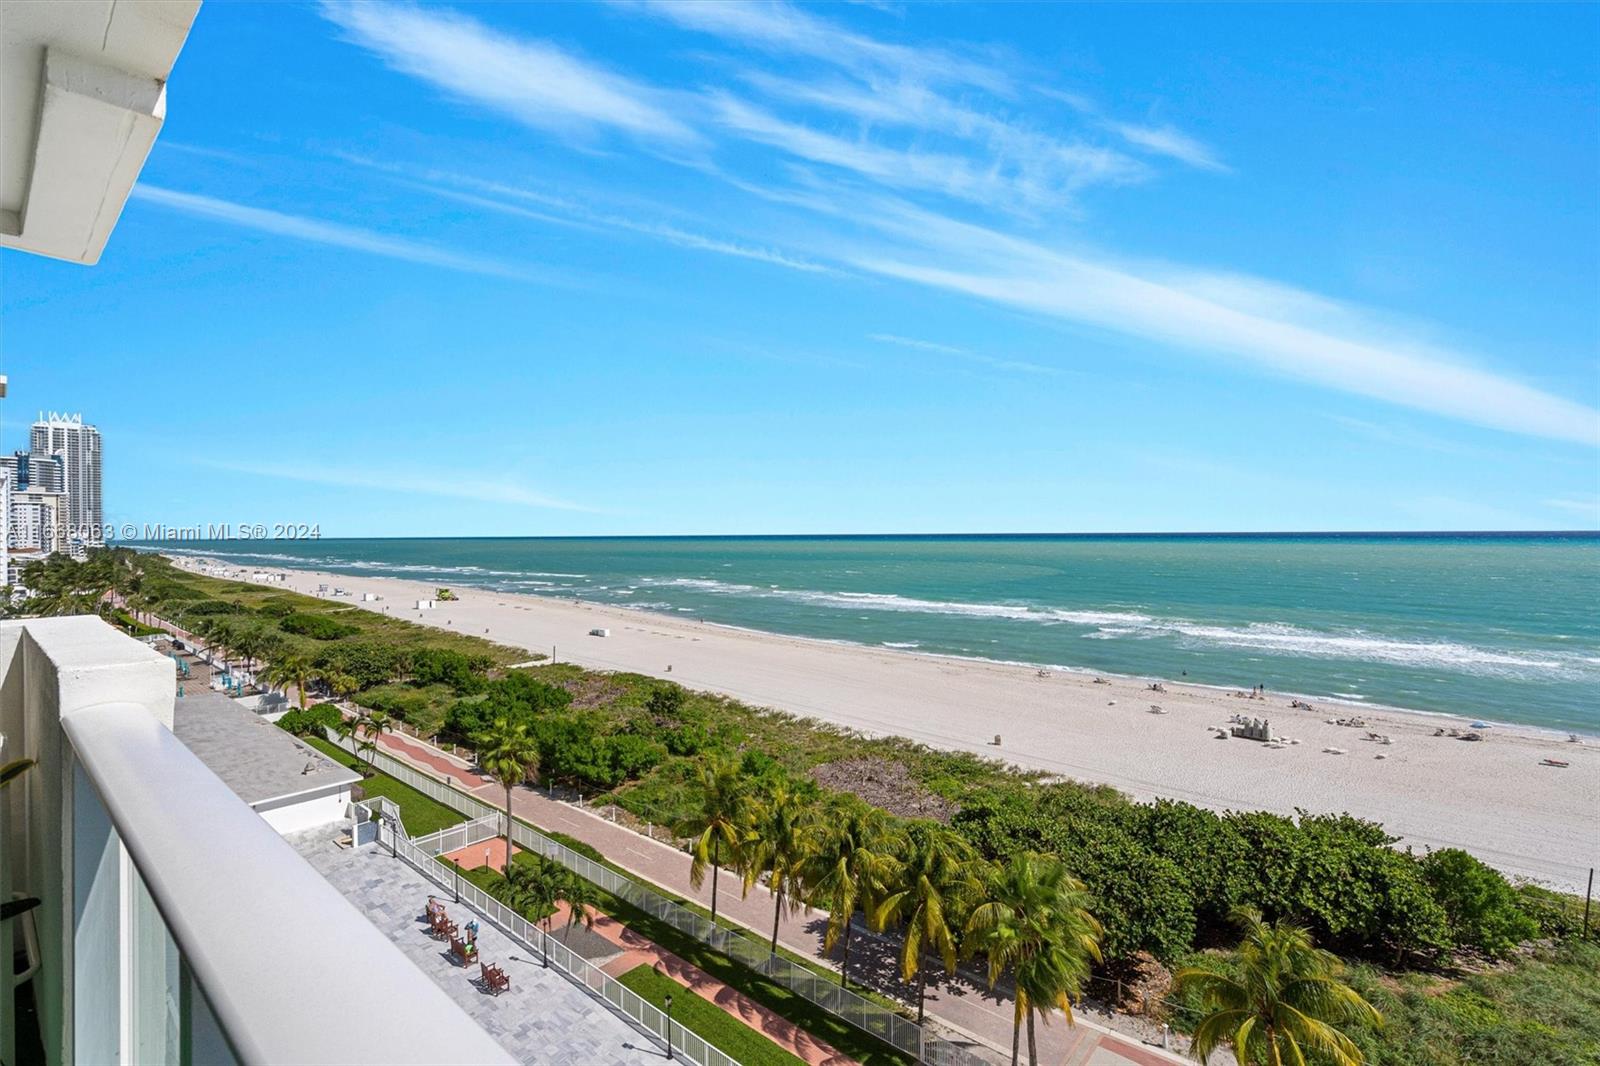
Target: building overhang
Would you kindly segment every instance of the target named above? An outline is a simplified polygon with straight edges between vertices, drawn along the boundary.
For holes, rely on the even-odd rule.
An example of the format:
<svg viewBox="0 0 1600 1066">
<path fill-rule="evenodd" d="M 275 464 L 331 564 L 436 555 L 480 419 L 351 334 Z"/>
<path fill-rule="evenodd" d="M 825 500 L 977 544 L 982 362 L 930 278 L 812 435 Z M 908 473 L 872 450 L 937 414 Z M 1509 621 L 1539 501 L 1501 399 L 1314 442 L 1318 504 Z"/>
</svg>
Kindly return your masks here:
<svg viewBox="0 0 1600 1066">
<path fill-rule="evenodd" d="M 97 263 L 165 118 L 167 81 L 199 8 L 201 0 L 7 0 L 0 9 L 0 245 L 87 265 Z"/>
</svg>

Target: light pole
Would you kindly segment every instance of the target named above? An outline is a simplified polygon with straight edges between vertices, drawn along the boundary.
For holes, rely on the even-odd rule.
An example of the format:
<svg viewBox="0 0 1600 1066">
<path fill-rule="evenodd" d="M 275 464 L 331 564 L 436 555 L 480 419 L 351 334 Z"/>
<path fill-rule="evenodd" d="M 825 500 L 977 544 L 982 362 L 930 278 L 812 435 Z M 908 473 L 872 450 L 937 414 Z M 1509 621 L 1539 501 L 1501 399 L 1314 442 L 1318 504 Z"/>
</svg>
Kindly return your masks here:
<svg viewBox="0 0 1600 1066">
<path fill-rule="evenodd" d="M 673 998 L 669 992 L 664 997 L 666 1020 L 666 1038 L 667 1042 L 666 1057 L 669 1061 L 674 1058 L 672 1039 L 672 1017 L 671 1013 Z"/>
</svg>

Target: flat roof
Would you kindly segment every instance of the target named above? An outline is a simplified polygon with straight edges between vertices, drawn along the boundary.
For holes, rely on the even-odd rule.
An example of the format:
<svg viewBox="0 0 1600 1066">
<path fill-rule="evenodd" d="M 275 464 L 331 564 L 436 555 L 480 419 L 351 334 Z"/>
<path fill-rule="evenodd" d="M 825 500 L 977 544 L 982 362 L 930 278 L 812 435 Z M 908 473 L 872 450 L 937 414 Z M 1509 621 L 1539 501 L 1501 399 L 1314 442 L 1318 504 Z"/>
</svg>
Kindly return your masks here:
<svg viewBox="0 0 1600 1066">
<path fill-rule="evenodd" d="M 360 781 L 360 774 L 334 761 L 297 738 L 218 692 L 203 689 L 175 700 L 173 733 L 249 806 Z"/>
</svg>

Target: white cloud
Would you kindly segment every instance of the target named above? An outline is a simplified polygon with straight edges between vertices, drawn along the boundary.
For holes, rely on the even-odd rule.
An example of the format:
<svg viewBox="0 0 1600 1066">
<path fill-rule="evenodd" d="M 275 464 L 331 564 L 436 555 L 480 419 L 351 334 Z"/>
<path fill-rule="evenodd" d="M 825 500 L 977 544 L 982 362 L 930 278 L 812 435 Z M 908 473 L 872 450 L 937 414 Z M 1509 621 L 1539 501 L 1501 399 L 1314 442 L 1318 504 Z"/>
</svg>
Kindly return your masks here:
<svg viewBox="0 0 1600 1066">
<path fill-rule="evenodd" d="M 887 333 L 868 334 L 871 340 L 910 349 L 950 356 L 1002 370 L 1044 375 L 1057 375 L 1061 373 L 1061 369 L 1025 361 L 999 358 L 976 353 L 960 347 Z"/>
<path fill-rule="evenodd" d="M 1545 507 L 1577 515 L 1587 523 L 1589 528 L 1600 528 L 1600 495 L 1592 493 L 1577 493 L 1569 496 L 1547 499 L 1543 501 Z"/>
<path fill-rule="evenodd" d="M 996 156 L 981 156 L 887 146 L 865 137 L 846 138 L 786 120 L 730 95 L 717 94 L 714 99 L 720 123 L 748 138 L 798 157 L 853 172 L 887 186 L 928 191 L 986 206 L 1012 208 L 1040 205 L 1066 206 L 1071 192 L 1089 180 L 1132 179 L 1135 168 L 1126 158 L 1088 148 L 1059 145 L 1045 167 L 1037 159 L 1011 160 Z"/>
<path fill-rule="evenodd" d="M 217 220 L 243 228 L 319 244 L 341 247 L 395 259 L 435 266 L 462 272 L 526 281 L 549 281 L 553 278 L 531 269 L 489 258 L 457 253 L 429 245 L 360 228 L 248 206 L 206 196 L 140 183 L 132 191 L 133 198 L 195 216 Z"/>
<path fill-rule="evenodd" d="M 1151 126 L 1120 122 L 1110 123 L 1110 128 L 1128 142 L 1151 152 L 1175 159 L 1201 169 L 1223 172 L 1231 170 L 1216 155 L 1213 150 L 1198 140 L 1170 126 Z"/>
<path fill-rule="evenodd" d="M 965 84 L 1004 94 L 1011 92 L 1013 79 L 995 66 L 962 58 L 942 49 L 891 44 L 852 32 L 785 3 L 748 0 L 640 0 L 617 5 L 637 8 L 687 28 L 769 50 L 805 56 L 860 73 L 886 73 L 927 82 Z"/>
<path fill-rule="evenodd" d="M 469 478 L 463 480 L 452 473 L 421 471 L 411 467 L 402 473 L 325 466 L 321 460 L 299 464 L 266 464 L 205 460 L 197 460 L 198 465 L 235 473 L 340 488 L 366 489 L 399 494 L 429 496 L 546 509 L 598 513 L 592 508 L 550 496 L 517 483 Z"/>
<path fill-rule="evenodd" d="M 610 230 L 633 233 L 674 246 L 766 263 L 806 273 L 840 274 L 836 268 L 774 248 L 695 232 L 669 223 L 631 217 L 589 207 L 569 197 L 555 196 L 538 190 L 438 169 L 401 167 L 340 151 L 338 156 L 348 162 L 392 176 L 401 183 L 433 195 L 508 215 L 595 232 Z M 538 210 L 525 204 L 540 205 Z"/>
<path fill-rule="evenodd" d="M 1471 366 L 1449 353 L 1428 351 L 1403 336 L 1391 338 L 1387 344 L 1320 331 L 1301 324 L 1288 315 L 1275 316 L 1233 308 L 1199 294 L 1101 262 L 1042 251 L 1032 262 L 999 272 L 952 268 L 882 256 L 856 258 L 858 268 L 1053 316 L 1242 361 L 1288 376 L 1397 404 L 1498 429 L 1590 445 L 1600 444 L 1600 412 L 1501 375 Z"/>
<path fill-rule="evenodd" d="M 382 58 L 390 67 L 431 83 L 457 97 L 488 106 L 524 124 L 538 128 L 570 131 L 577 128 L 607 127 L 649 139 L 688 143 L 699 139 L 692 129 L 670 113 L 664 93 L 605 69 L 543 40 L 506 37 L 470 18 L 449 11 L 425 10 L 403 4 L 326 2 L 321 6 L 324 16 L 341 27 L 353 41 Z"/>
</svg>

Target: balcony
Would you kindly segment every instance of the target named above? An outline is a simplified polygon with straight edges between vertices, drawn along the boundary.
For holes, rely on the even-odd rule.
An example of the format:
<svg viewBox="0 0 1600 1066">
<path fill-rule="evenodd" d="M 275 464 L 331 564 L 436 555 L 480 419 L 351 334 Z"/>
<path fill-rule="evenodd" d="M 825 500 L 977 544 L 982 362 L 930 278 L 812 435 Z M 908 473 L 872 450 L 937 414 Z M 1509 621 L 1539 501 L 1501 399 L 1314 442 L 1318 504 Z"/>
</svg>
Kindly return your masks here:
<svg viewBox="0 0 1600 1066">
<path fill-rule="evenodd" d="M 174 735 L 174 662 L 91 617 L 0 623 L 0 759 L 35 758 L 38 764 L 0 793 L 0 899 L 38 898 L 28 914 L 0 923 L 0 951 L 23 962 L 12 981 L 22 994 L 0 994 L 0 1059 L 8 1063 L 366 1062 L 375 1063 L 511 1062 L 512 1056 Z"/>
</svg>

